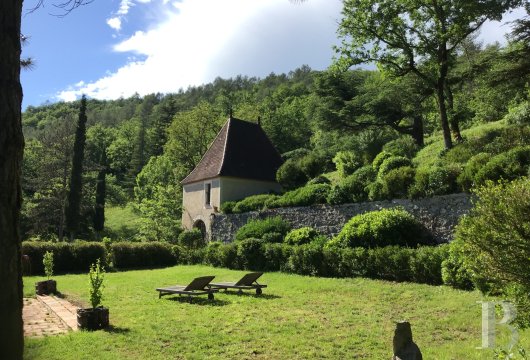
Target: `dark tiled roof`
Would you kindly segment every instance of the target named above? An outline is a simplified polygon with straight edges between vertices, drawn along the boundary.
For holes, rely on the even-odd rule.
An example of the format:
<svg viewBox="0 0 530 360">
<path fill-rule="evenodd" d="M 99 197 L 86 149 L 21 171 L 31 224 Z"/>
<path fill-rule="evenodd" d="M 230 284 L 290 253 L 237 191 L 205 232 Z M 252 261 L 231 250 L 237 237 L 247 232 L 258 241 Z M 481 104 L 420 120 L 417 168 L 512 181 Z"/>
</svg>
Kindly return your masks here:
<svg viewBox="0 0 530 360">
<path fill-rule="evenodd" d="M 196 167 L 181 183 L 186 184 L 219 176 L 225 176 L 268 181 L 275 181 L 275 175 L 277 170 L 282 163 L 281 157 L 270 141 L 260 125 L 233 118 L 229 118 Z"/>
</svg>

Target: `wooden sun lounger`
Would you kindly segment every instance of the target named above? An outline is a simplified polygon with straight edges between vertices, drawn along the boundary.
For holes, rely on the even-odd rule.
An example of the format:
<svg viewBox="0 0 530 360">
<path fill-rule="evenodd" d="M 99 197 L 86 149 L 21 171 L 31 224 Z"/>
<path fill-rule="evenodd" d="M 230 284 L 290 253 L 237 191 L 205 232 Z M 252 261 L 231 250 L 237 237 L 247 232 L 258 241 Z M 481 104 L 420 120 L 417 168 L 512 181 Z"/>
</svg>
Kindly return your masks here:
<svg viewBox="0 0 530 360">
<path fill-rule="evenodd" d="M 169 287 L 159 288 L 155 289 L 159 292 L 159 298 L 165 295 L 175 294 L 182 295 L 187 295 L 191 301 L 192 296 L 204 295 L 208 294 L 208 299 L 213 300 L 214 298 L 214 293 L 219 291 L 218 290 L 210 287 L 210 283 L 214 278 L 214 276 L 206 276 L 195 278 L 188 286 L 177 285 Z"/>
<path fill-rule="evenodd" d="M 212 283 L 209 285 L 213 288 L 220 289 L 238 289 L 239 294 L 244 290 L 251 290 L 255 289 L 258 295 L 262 294 L 262 288 L 266 288 L 268 285 L 259 284 L 256 280 L 264 274 L 260 272 L 255 272 L 253 273 L 249 273 L 243 276 L 240 280 L 236 282 L 232 282 Z"/>
</svg>

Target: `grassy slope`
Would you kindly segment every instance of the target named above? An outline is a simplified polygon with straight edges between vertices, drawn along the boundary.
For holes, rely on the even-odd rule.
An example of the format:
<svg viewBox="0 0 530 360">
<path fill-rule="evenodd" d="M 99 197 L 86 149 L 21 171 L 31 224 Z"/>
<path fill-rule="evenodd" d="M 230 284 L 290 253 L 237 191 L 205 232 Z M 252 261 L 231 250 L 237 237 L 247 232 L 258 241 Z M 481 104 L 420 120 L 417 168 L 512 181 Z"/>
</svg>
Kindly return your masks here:
<svg viewBox="0 0 530 360">
<path fill-rule="evenodd" d="M 197 298 L 191 305 L 174 297 L 166 297 L 159 300 L 155 288 L 166 285 L 187 283 L 196 276 L 214 274 L 218 280 L 236 280 L 243 273 L 234 271 L 203 266 L 179 266 L 165 269 L 111 273 L 107 274 L 104 304 L 110 308 L 112 331 L 78 332 L 60 336 L 26 340 L 26 359 L 33 359 L 249 359 L 330 359 L 353 358 L 380 359 L 389 358 L 391 354 L 394 321 L 404 319 L 411 321 L 415 338 L 426 359 L 480 359 L 492 357 L 474 347 L 480 346 L 480 305 L 475 303 L 481 299 L 479 292 L 462 292 L 447 288 L 405 283 L 401 284 L 363 279 L 327 279 L 275 273 L 263 275 L 263 282 L 269 285 L 261 298 L 254 295 L 218 294 L 214 303 Z M 72 300 L 87 303 L 87 275 L 66 275 L 56 277 L 58 288 Z M 37 278 L 25 278 L 25 295 L 31 297 L 33 284 Z M 521 342 L 528 350 L 530 331 L 520 332 Z"/>
<path fill-rule="evenodd" d="M 123 207 L 114 206 L 105 208 L 105 228 L 106 232 L 111 238 L 116 237 L 122 240 L 130 240 L 138 231 L 140 217 L 133 210 L 130 205 L 129 206 Z"/>
</svg>

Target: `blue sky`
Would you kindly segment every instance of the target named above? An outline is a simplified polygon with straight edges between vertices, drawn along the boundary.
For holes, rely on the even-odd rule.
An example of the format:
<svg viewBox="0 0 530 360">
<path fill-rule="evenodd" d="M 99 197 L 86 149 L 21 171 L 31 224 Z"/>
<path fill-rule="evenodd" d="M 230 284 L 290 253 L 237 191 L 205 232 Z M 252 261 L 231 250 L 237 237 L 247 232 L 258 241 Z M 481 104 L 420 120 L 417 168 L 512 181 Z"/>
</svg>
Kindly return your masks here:
<svg viewBox="0 0 530 360">
<path fill-rule="evenodd" d="M 113 99 L 130 96 L 136 92 L 143 95 L 155 92 L 167 93 L 210 82 L 219 76 L 225 78 L 240 75 L 263 77 L 272 72 L 279 73 L 287 72 L 305 64 L 320 71 L 330 65 L 333 54 L 332 46 L 337 43 L 335 32 L 340 18 L 341 0 L 311 0 L 302 4 L 284 0 L 97 0 L 72 12 L 64 17 L 51 16 L 61 12 L 53 6 L 53 0 L 45 0 L 44 7 L 22 17 L 22 32 L 30 41 L 23 49 L 23 56 L 35 58 L 35 67 L 30 70 L 24 70 L 21 76 L 24 93 L 23 107 L 51 102 L 74 100 L 83 93 L 97 99 Z M 486 42 L 503 41 L 503 34 L 510 29 L 497 23 L 489 23 L 483 28 L 481 38 Z M 38 0 L 24 0 L 25 10 L 35 5 Z M 504 21 L 521 16 L 521 11 L 506 17 Z"/>
</svg>

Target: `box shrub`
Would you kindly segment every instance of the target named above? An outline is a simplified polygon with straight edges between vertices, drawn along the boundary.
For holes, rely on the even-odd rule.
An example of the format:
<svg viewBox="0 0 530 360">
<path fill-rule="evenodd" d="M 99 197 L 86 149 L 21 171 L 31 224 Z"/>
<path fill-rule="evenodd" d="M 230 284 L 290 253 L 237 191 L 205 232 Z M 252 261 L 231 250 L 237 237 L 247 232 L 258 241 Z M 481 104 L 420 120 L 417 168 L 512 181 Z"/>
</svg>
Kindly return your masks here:
<svg viewBox="0 0 530 360">
<path fill-rule="evenodd" d="M 459 188 L 465 191 L 469 191 L 475 183 L 475 178 L 480 169 L 492 158 L 492 154 L 481 152 L 471 157 L 465 165 L 461 173 L 457 178 L 457 184 Z"/>
<path fill-rule="evenodd" d="M 413 185 L 409 188 L 409 196 L 413 198 L 449 194 L 458 192 L 457 179 L 462 170 L 461 165 L 454 163 L 450 163 L 451 164 L 436 165 L 429 167 L 424 167 L 417 169 Z"/>
<path fill-rule="evenodd" d="M 251 238 L 247 238 L 237 243 L 237 255 L 241 265 L 243 269 L 254 270 L 263 270 L 266 266 L 266 260 L 264 256 L 264 246 L 265 242 L 261 239 Z"/>
<path fill-rule="evenodd" d="M 471 274 L 465 263 L 464 250 L 463 244 L 460 240 L 456 239 L 449 244 L 449 249 L 446 257 L 442 262 L 442 268 L 441 272 L 442 276 L 442 280 L 445 285 L 464 290 L 470 290 L 474 288 Z"/>
<path fill-rule="evenodd" d="M 277 199 L 273 200 L 269 203 L 269 207 L 284 207 L 307 206 L 318 204 L 325 204 L 327 201 L 327 197 L 331 188 L 329 184 L 315 184 L 313 185 L 309 185 L 287 192 Z"/>
<path fill-rule="evenodd" d="M 382 196 L 385 198 L 403 198 L 407 197 L 408 193 L 409 187 L 413 184 L 415 175 L 415 171 L 411 166 L 406 166 L 390 170 L 389 172 L 384 175 L 380 181 L 383 185 L 382 190 Z"/>
<path fill-rule="evenodd" d="M 485 184 L 487 180 L 491 180 L 495 181 L 500 179 L 509 180 L 513 180 L 519 177 L 527 175 L 530 163 L 530 146 L 521 146 L 495 156 L 488 161 L 478 172 L 475 178 L 477 184 Z"/>
<path fill-rule="evenodd" d="M 190 248 L 195 248 L 193 249 L 204 247 L 206 244 L 204 239 L 200 230 L 196 228 L 184 231 L 179 234 L 178 239 L 178 244 L 185 247 Z"/>
<path fill-rule="evenodd" d="M 410 264 L 412 280 L 417 283 L 425 283 L 435 285 L 439 285 L 443 284 L 442 273 L 442 262 L 448 257 L 449 249 L 449 244 L 444 244 L 439 246 L 423 246 L 416 249 L 410 260 Z"/>
<path fill-rule="evenodd" d="M 238 201 L 225 201 L 227 202 L 223 202 L 220 206 L 220 211 L 225 214 L 229 214 L 233 213 L 233 209 L 237 202 Z"/>
<path fill-rule="evenodd" d="M 337 204 L 366 201 L 368 198 L 367 186 L 375 180 L 375 172 L 372 167 L 373 166 L 368 165 L 360 168 L 351 175 L 345 178 L 337 185 L 332 188 L 328 195 L 327 201 L 331 204 Z"/>
<path fill-rule="evenodd" d="M 112 244 L 112 251 L 114 255 L 114 263 L 115 267 L 120 269 L 137 268 L 142 268 L 146 267 L 150 268 L 175 265 L 177 262 L 174 253 L 173 246 L 164 242 L 144 242 L 140 243 L 128 242 L 117 242 Z"/>
<path fill-rule="evenodd" d="M 56 273 L 75 272 L 85 272 L 89 268 L 90 264 L 96 262 L 97 258 L 105 259 L 105 249 L 102 243 L 96 242 L 89 242 L 77 240 L 71 243 L 33 242 L 26 241 L 22 243 L 22 253 L 29 256 L 31 264 L 31 271 L 35 274 L 44 274 L 43 258 L 45 253 L 49 251 L 54 253 L 54 268 Z"/>
<path fill-rule="evenodd" d="M 327 159 L 323 156 L 314 152 L 313 152 L 303 157 L 298 160 L 300 169 L 305 175 L 308 179 L 312 179 L 326 171 Z"/>
<path fill-rule="evenodd" d="M 410 281 L 412 276 L 411 275 L 410 262 L 415 250 L 413 249 L 396 246 L 386 246 L 369 249 L 368 253 L 367 270 L 367 276 L 377 279 L 382 279 L 396 281 Z"/>
<path fill-rule="evenodd" d="M 293 189 L 300 186 L 305 184 L 309 180 L 306 174 L 302 170 L 299 163 L 298 159 L 289 159 L 282 164 L 278 170 L 276 174 L 276 180 L 286 189 Z"/>
<path fill-rule="evenodd" d="M 411 161 L 408 158 L 400 156 L 392 156 L 387 158 L 381 163 L 381 164 L 378 171 L 378 178 L 381 179 L 391 170 L 406 166 L 411 167 L 412 165 Z"/>
<path fill-rule="evenodd" d="M 289 231 L 291 227 L 289 223 L 281 218 L 279 215 L 275 217 L 271 217 L 264 219 L 257 219 L 248 221 L 246 224 L 239 228 L 235 235 L 235 240 L 238 241 L 249 238 L 255 238 L 262 239 L 265 234 L 272 233 L 278 233 L 282 235 L 281 239 L 278 241 L 283 241 L 283 236 Z"/>
<path fill-rule="evenodd" d="M 233 213 L 242 213 L 252 211 L 259 211 L 265 209 L 267 204 L 272 201 L 278 198 L 278 195 L 270 194 L 260 194 L 258 195 L 253 195 L 239 201 L 234 205 L 233 209 Z"/>
<path fill-rule="evenodd" d="M 265 266 L 260 270 L 267 271 L 286 271 L 287 267 L 288 260 L 291 254 L 292 250 L 290 246 L 283 244 L 273 243 L 275 244 L 265 243 L 262 248 L 263 252 L 263 256 L 265 260 Z"/>
<path fill-rule="evenodd" d="M 308 182 L 307 185 L 322 184 L 331 184 L 331 181 L 326 177 L 322 175 L 318 175 L 320 176 L 315 177 Z"/>
<path fill-rule="evenodd" d="M 403 136 L 387 143 L 383 146 L 382 150 L 388 153 L 392 154 L 396 156 L 402 156 L 407 158 L 412 159 L 419 149 L 419 147 L 411 136 Z"/>
<path fill-rule="evenodd" d="M 394 154 L 385 151 L 381 151 L 374 159 L 372 162 L 372 166 L 373 170 L 377 173 L 378 172 L 381 165 L 386 159 L 395 156 Z"/>
<path fill-rule="evenodd" d="M 343 178 L 354 173 L 358 168 L 362 166 L 362 160 L 359 155 L 351 151 L 338 151 L 332 160 L 340 176 Z"/>
<path fill-rule="evenodd" d="M 284 240 L 284 234 L 277 232 L 268 232 L 270 233 L 265 233 L 261 238 L 264 242 L 269 243 L 282 243 Z"/>
<path fill-rule="evenodd" d="M 433 243 L 432 237 L 425 227 L 409 213 L 403 209 L 399 208 L 393 208 L 369 212 L 355 216 L 348 221 L 339 234 L 330 241 L 327 246 L 337 246 L 343 248 L 364 247 L 371 248 L 392 245 L 396 245 L 414 247 Z"/>
<path fill-rule="evenodd" d="M 319 232 L 311 227 L 303 227 L 297 229 L 291 230 L 285 237 L 284 242 L 290 245 L 300 245 L 312 242 L 315 238 L 319 236 Z"/>
<path fill-rule="evenodd" d="M 298 274 L 303 275 L 322 276 L 326 276 L 327 272 L 325 270 L 324 263 L 323 249 L 321 245 L 312 243 L 293 247 L 289 258 L 287 267 L 289 271 Z"/>
<path fill-rule="evenodd" d="M 223 244 L 219 242 L 212 242 L 205 248 L 204 259 L 204 263 L 212 266 L 219 267 L 223 267 L 232 269 L 236 269 L 240 268 L 237 259 L 237 246 L 235 243 L 229 244 Z"/>
</svg>

